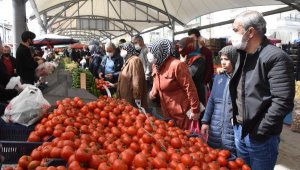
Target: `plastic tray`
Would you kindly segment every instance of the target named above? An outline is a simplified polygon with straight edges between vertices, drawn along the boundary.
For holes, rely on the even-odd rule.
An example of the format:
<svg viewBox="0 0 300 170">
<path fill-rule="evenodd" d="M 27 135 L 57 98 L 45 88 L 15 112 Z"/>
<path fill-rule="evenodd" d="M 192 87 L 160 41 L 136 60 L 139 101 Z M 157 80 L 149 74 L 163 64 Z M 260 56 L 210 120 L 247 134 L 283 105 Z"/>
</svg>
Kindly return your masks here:
<svg viewBox="0 0 300 170">
<path fill-rule="evenodd" d="M 30 132 L 34 130 L 35 125 L 34 125 L 27 127 L 19 124 L 13 123 L 7 123 L 3 121 L 4 120 L 0 118 L 0 140 L 13 141 L 26 141 L 30 133 Z"/>
<path fill-rule="evenodd" d="M 4 160 L 3 164 L 16 164 L 21 156 L 26 155 L 30 155 L 33 149 L 37 148 L 38 146 L 42 145 L 42 142 L 34 142 L 16 141 L 0 141 L 0 145 L 2 145 L 2 147 L 0 150 L 0 155 L 4 156 L 5 159 Z"/>
<path fill-rule="evenodd" d="M 46 164 L 47 167 L 53 166 L 57 167 L 58 166 L 63 166 L 67 167 L 67 161 L 64 160 L 59 158 L 49 158 Z"/>
</svg>

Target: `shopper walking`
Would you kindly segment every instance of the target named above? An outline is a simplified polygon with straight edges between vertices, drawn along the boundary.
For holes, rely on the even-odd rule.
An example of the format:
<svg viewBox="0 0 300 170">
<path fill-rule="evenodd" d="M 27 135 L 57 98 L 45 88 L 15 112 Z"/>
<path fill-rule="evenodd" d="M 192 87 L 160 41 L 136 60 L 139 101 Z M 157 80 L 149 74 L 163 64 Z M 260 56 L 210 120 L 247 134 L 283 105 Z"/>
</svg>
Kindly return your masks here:
<svg viewBox="0 0 300 170">
<path fill-rule="evenodd" d="M 146 108 L 147 106 L 147 89 L 145 76 L 144 72 L 143 65 L 139 57 L 138 57 L 134 47 L 132 43 L 126 43 L 125 45 L 124 43 L 120 52 L 121 57 L 124 59 L 124 63 L 119 76 L 117 87 L 117 94 L 119 98 L 125 99 L 132 105 L 137 107 L 136 102 L 140 103 L 142 107 Z"/>
<path fill-rule="evenodd" d="M 150 99 L 153 100 L 159 95 L 161 103 L 161 109 L 164 116 L 174 119 L 179 127 L 183 129 L 187 129 L 192 120 L 198 120 L 200 116 L 200 104 L 195 85 L 189 72 L 187 65 L 174 57 L 174 49 L 170 41 L 163 39 L 155 42 L 149 46 L 149 51 L 147 55 L 148 61 L 153 64 L 153 74 L 154 80 L 152 89 L 149 95 Z M 191 108 L 192 115 L 188 118 L 186 114 Z"/>
</svg>

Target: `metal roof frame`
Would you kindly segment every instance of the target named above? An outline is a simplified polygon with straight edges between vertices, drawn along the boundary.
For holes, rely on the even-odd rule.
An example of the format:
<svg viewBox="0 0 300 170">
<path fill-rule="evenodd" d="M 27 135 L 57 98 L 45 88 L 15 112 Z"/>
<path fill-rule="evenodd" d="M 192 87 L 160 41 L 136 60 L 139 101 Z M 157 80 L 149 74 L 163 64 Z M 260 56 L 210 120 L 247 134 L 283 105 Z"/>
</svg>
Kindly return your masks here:
<svg viewBox="0 0 300 170">
<path fill-rule="evenodd" d="M 111 39 L 112 37 L 116 38 L 123 35 L 128 34 L 132 36 L 136 34 L 143 34 L 160 28 L 167 27 L 174 30 L 175 23 L 185 26 L 183 22 L 179 20 L 180 16 L 176 15 L 173 8 L 168 7 L 166 3 L 170 4 L 171 3 L 164 0 L 158 1 L 158 0 L 153 3 L 146 3 L 149 1 L 135 0 L 102 0 L 103 4 L 107 5 L 107 15 L 102 13 L 101 15 L 94 15 L 94 0 L 69 0 L 62 2 L 56 1 L 55 5 L 49 7 L 40 11 L 39 12 L 36 4 L 37 0 L 29 0 L 35 14 L 29 18 L 32 19 L 37 18 L 40 25 L 42 26 L 43 30 L 49 30 L 61 34 L 69 30 L 75 29 L 71 26 L 75 20 L 79 19 L 102 20 L 107 20 L 113 27 L 113 28 L 102 30 L 91 30 L 92 31 L 98 31 L 105 37 Z M 274 0 L 290 6 L 278 10 L 268 11 L 266 13 L 280 12 L 280 11 L 296 9 L 300 12 L 300 4 L 299 0 Z M 134 8 L 134 19 L 122 17 L 122 10 L 127 10 L 122 8 L 122 2 Z M 137 22 L 146 23 L 154 23 L 155 27 L 149 30 L 141 31 L 142 26 L 139 30 L 133 26 L 138 26 Z M 196 27 L 198 29 L 202 29 L 222 25 L 231 23 L 232 19 L 227 21 Z M 87 6 L 83 9 L 91 8 L 91 15 L 80 15 L 80 9 L 90 1 L 91 7 Z M 137 12 L 143 13 L 143 19 L 137 19 Z M 183 30 L 185 31 L 173 32 L 174 35 L 187 32 L 187 30 Z M 119 35 L 110 33 L 110 32 L 119 31 Z M 77 29 L 76 31 L 86 32 L 87 30 Z M 67 15 L 69 9 L 73 10 Z M 39 15 L 43 15 L 43 19 L 39 16 Z M 77 4 L 77 8 L 73 7 Z M 52 11 L 59 9 L 59 11 Z M 213 11 L 212 9 L 207 11 Z M 113 18 L 109 15 L 113 15 Z M 160 18 L 162 15 L 163 19 Z M 171 14 L 169 11 L 170 8 Z"/>
<path fill-rule="evenodd" d="M 135 31 L 136 34 L 140 34 L 140 31 L 139 31 L 125 22 L 139 22 L 154 23 L 158 23 L 165 27 L 169 27 L 171 30 L 172 26 L 171 24 L 174 21 L 181 25 L 185 25 L 180 20 L 173 16 L 168 13 L 165 5 L 164 0 L 162 0 L 166 11 L 164 11 L 154 6 L 140 1 L 132 0 L 119 0 L 120 8 L 118 12 L 118 10 L 111 1 L 112 0 L 107 0 L 108 8 L 111 6 L 116 14 L 117 14 L 118 18 L 109 18 L 109 9 L 108 12 L 108 16 L 98 16 L 90 15 L 94 17 L 99 18 L 110 20 L 110 23 L 118 27 L 115 23 L 116 22 L 123 24 L 124 31 L 133 37 Z M 42 22 L 38 22 L 44 30 L 48 29 L 53 32 L 55 32 L 59 29 L 64 29 L 70 25 L 76 19 L 87 17 L 86 15 L 81 17 L 81 16 L 74 17 L 75 13 L 79 13 L 80 8 L 85 5 L 86 2 L 91 1 L 93 6 L 93 0 L 70 0 L 55 5 L 43 10 L 38 13 L 41 15 L 46 15 L 47 21 L 48 23 L 46 27 Z M 120 14 L 122 9 L 121 8 L 121 3 L 126 3 L 133 7 L 137 10 L 145 14 L 147 18 L 146 20 L 142 20 L 134 19 L 133 20 L 127 19 L 123 19 Z M 68 18 L 66 15 L 61 15 L 69 9 L 77 3 L 78 7 Z M 62 7 L 64 8 L 53 16 L 47 16 L 47 13 L 51 11 Z M 159 14 L 162 14 L 168 17 L 169 22 L 159 20 Z M 157 18 L 148 13 L 148 9 L 151 9 L 158 12 L 156 13 L 158 14 Z M 30 19 L 37 19 L 42 21 L 38 15 L 30 16 Z M 147 10 L 145 11 L 136 6 L 138 5 L 145 6 Z M 35 13 L 37 12 L 37 8 L 32 4 L 34 12 Z M 52 28 L 53 25 L 59 23 L 59 26 L 56 28 Z M 67 26 L 63 27 L 69 21 L 71 22 Z M 84 2 L 81 5 L 80 2 Z M 30 0 L 33 1 L 35 0 Z M 93 9 L 92 12 L 93 14 Z"/>
</svg>

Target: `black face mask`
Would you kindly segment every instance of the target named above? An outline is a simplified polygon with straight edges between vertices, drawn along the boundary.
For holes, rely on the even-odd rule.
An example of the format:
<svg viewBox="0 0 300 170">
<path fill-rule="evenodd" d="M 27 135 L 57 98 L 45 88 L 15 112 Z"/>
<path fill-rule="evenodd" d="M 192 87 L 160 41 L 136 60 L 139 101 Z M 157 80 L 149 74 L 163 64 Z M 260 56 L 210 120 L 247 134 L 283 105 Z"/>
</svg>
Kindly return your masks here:
<svg viewBox="0 0 300 170">
<path fill-rule="evenodd" d="M 29 44 L 29 46 L 32 46 L 33 44 L 33 40 L 30 39 Z"/>
<path fill-rule="evenodd" d="M 6 56 L 10 56 L 10 53 L 4 53 L 1 55 Z"/>
</svg>

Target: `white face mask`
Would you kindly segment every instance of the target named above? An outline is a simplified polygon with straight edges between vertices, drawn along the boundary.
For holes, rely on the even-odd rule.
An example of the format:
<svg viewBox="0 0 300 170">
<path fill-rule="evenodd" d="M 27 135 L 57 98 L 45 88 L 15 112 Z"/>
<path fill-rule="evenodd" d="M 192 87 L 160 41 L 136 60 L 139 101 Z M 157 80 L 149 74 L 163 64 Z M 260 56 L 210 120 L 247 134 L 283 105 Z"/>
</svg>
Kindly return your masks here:
<svg viewBox="0 0 300 170">
<path fill-rule="evenodd" d="M 147 59 L 149 63 L 154 64 L 155 64 L 157 60 L 152 53 L 148 52 L 147 55 Z"/>
<path fill-rule="evenodd" d="M 247 46 L 248 40 L 245 40 L 244 35 L 249 31 L 247 31 L 243 34 L 234 33 L 231 37 L 231 41 L 233 46 L 234 47 L 241 50 L 245 50 Z"/>
<path fill-rule="evenodd" d="M 106 55 L 109 57 L 111 57 L 115 54 L 107 52 L 106 52 Z"/>
<path fill-rule="evenodd" d="M 124 58 L 127 56 L 127 51 L 125 50 L 121 50 L 120 55 L 123 59 Z"/>
<path fill-rule="evenodd" d="M 135 49 L 137 50 L 141 50 L 141 48 L 139 44 L 135 44 Z"/>
</svg>

